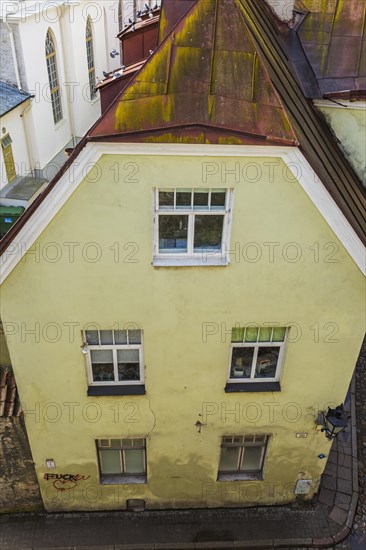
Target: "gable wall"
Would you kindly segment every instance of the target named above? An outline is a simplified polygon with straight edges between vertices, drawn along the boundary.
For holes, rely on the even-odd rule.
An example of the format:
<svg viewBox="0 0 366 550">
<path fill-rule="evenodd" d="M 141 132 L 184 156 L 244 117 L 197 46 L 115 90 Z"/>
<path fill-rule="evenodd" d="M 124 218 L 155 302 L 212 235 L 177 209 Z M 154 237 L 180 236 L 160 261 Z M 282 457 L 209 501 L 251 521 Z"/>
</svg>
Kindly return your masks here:
<svg viewBox="0 0 366 550">
<path fill-rule="evenodd" d="M 230 157 L 103 156 L 2 286 L 1 314 L 23 405 L 33 455 L 46 509 L 101 509 L 124 508 L 126 498 L 145 498 L 149 507 L 217 506 L 254 504 L 251 489 L 255 484 L 256 504 L 293 501 L 293 485 L 301 474 L 314 481 L 313 494 L 324 465 L 316 455 L 329 452 L 329 443 L 313 424 L 319 410 L 343 401 L 355 365 L 364 330 L 364 288 L 362 274 L 281 159 Z M 231 264 L 225 267 L 157 268 L 152 267 L 152 189 L 156 187 L 234 187 L 231 244 Z M 143 328 L 146 396 L 86 397 L 87 381 L 81 331 L 87 323 L 97 323 L 102 328 L 122 328 L 132 321 Z M 230 347 L 230 332 L 233 325 L 272 322 L 292 326 L 282 379 L 282 391 L 274 393 L 225 394 Z M 99 486 L 95 442 L 97 437 L 147 437 L 148 486 Z M 236 491 L 230 492 L 234 484 L 216 482 L 221 436 L 229 434 L 260 433 L 271 434 L 263 482 L 235 482 Z M 43 479 L 45 472 L 91 475 L 71 492 L 63 494 Z M 45 458 L 55 458 L 57 470 L 45 470 Z M 208 168 L 204 163 L 216 163 L 217 174 L 205 178 Z M 198 419 L 205 423 L 200 434 L 194 425 Z M 307 439 L 296 439 L 297 432 L 308 432 Z M 70 417 L 70 403 L 75 403 L 74 417 Z M 66 243 L 74 243 L 74 257 Z M 273 262 L 269 244 L 273 243 Z M 267 494 L 271 485 L 274 497 Z"/>
</svg>

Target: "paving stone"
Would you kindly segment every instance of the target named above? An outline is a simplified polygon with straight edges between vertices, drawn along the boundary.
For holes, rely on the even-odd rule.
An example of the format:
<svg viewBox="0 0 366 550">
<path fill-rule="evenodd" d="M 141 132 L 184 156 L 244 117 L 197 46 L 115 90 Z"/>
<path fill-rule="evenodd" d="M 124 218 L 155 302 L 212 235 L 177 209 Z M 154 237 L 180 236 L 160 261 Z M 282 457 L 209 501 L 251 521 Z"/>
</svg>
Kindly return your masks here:
<svg viewBox="0 0 366 550">
<path fill-rule="evenodd" d="M 334 536 L 333 536 L 335 543 L 338 543 L 346 539 L 350 533 L 350 529 L 349 528 L 345 526 L 341 531 Z"/>
<path fill-rule="evenodd" d="M 322 537 L 324 538 L 313 539 L 313 546 L 316 548 L 328 548 L 333 545 L 334 541 L 335 540 L 331 537 Z"/>
<path fill-rule="evenodd" d="M 337 464 L 338 459 L 337 458 L 337 453 L 332 451 L 331 451 L 328 458 L 327 462 L 331 464 Z"/>
<path fill-rule="evenodd" d="M 335 491 L 330 490 L 323 487 L 321 487 L 318 499 L 320 503 L 322 503 L 330 507 L 332 507 L 335 499 Z"/>
<path fill-rule="evenodd" d="M 351 501 L 351 495 L 345 494 L 337 491 L 334 503 L 334 505 L 348 511 L 350 507 Z"/>
<path fill-rule="evenodd" d="M 352 468 L 352 457 L 348 455 L 342 455 L 338 456 L 338 466 L 345 466 L 348 468 Z"/>
<path fill-rule="evenodd" d="M 340 525 L 344 526 L 347 520 L 348 516 L 348 511 L 346 511 L 336 506 L 334 506 L 331 511 L 329 515 L 329 518 Z"/>
<path fill-rule="evenodd" d="M 325 475 L 323 475 L 321 479 L 321 487 L 326 489 L 333 490 L 335 491 L 337 487 L 337 481 L 335 476 Z"/>
<path fill-rule="evenodd" d="M 328 462 L 324 471 L 324 474 L 322 475 L 336 475 L 337 473 L 337 465 L 332 463 L 330 463 Z"/>
<path fill-rule="evenodd" d="M 338 479 L 337 482 L 337 490 L 343 493 L 351 495 L 353 491 L 352 486 L 352 482 L 348 481 L 350 480 Z"/>
<path fill-rule="evenodd" d="M 352 481 L 352 472 L 350 468 L 343 466 L 338 466 L 337 471 L 337 476 L 342 479 L 346 479 L 347 480 Z"/>
</svg>

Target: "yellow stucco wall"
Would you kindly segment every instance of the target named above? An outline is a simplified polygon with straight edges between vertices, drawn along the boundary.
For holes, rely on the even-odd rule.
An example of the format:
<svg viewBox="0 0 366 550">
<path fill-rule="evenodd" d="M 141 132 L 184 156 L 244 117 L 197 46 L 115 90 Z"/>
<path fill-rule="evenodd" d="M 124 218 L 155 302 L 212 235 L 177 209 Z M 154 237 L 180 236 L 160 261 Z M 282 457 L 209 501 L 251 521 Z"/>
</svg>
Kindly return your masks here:
<svg viewBox="0 0 366 550">
<path fill-rule="evenodd" d="M 366 103 L 363 104 L 363 109 L 358 109 L 352 108 L 352 103 L 340 101 L 345 105 L 344 109 L 337 106 L 332 106 L 328 107 L 324 106 L 318 108 L 323 114 L 337 137 L 340 141 L 340 146 L 346 155 L 364 185 L 366 185 Z"/>
<path fill-rule="evenodd" d="M 117 156 L 104 156 L 60 211 L 1 287 L 1 314 L 7 333 L 8 344 L 23 406 L 29 438 L 47 510 L 124 508 L 126 498 L 145 498 L 149 507 L 199 507 L 284 503 L 294 499 L 293 487 L 298 478 L 313 479 L 313 495 L 325 464 L 317 455 L 329 452 L 330 444 L 315 426 L 315 416 L 330 402 L 337 404 L 343 402 L 361 344 L 364 328 L 364 277 L 302 189 L 290 175 L 280 159 Z M 152 267 L 152 188 L 156 187 L 234 187 L 230 265 L 221 267 L 159 268 Z M 85 357 L 81 352 L 83 326 L 94 321 L 103 329 L 122 328 L 132 321 L 144 330 L 145 396 L 88 397 Z M 230 328 L 237 324 L 270 322 L 291 327 L 280 392 L 225 394 L 230 348 Z M 95 442 L 96 438 L 147 437 L 147 485 L 100 486 Z M 263 481 L 216 482 L 222 435 L 264 433 L 270 436 Z M 44 476 L 45 472 L 91 476 L 78 482 L 74 490 L 59 491 Z M 204 162 L 217 162 L 217 174 L 203 178 Z M 45 459 L 54 458 L 57 470 L 46 470 Z M 87 243 L 97 243 L 101 257 L 93 263 L 96 249 Z M 225 174 L 225 170 L 234 169 L 239 162 L 240 174 Z M 200 434 L 195 426 L 197 419 L 204 423 Z M 306 439 L 295 437 L 298 432 L 309 433 Z M 130 162 L 136 164 L 132 179 Z"/>
</svg>

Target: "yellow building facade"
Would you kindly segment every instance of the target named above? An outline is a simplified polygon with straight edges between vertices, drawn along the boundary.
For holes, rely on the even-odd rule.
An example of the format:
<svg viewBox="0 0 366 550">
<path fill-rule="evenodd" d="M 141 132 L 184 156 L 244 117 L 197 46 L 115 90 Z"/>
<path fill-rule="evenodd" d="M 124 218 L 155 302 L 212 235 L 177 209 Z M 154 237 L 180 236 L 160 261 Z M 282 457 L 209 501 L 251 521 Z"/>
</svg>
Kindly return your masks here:
<svg viewBox="0 0 366 550">
<path fill-rule="evenodd" d="M 102 151 L 92 169 L 75 183 L 68 172 L 64 187 L 66 194 L 53 211 L 56 200 L 52 195 L 40 215 L 45 217 L 30 248 L 24 244 L 21 232 L 4 256 L 8 262 L 18 253 L 19 260 L 1 286 L 1 315 L 23 408 L 34 462 L 46 511 L 123 509 L 136 498 L 150 509 L 263 505 L 293 502 L 302 492 L 307 500 L 315 494 L 331 445 L 317 425 L 318 413 L 344 401 L 364 333 L 364 280 L 361 270 L 309 195 L 302 180 L 306 167 L 284 161 L 283 148 L 251 148 L 217 146 L 193 147 L 180 145 L 147 149 L 136 145 L 134 152 Z M 227 247 L 219 252 L 201 230 L 202 251 L 197 240 L 199 222 L 219 232 Z M 172 234 L 162 241 L 163 231 Z M 136 361 L 141 369 L 136 379 Z M 176 217 L 159 221 L 160 216 Z"/>
</svg>

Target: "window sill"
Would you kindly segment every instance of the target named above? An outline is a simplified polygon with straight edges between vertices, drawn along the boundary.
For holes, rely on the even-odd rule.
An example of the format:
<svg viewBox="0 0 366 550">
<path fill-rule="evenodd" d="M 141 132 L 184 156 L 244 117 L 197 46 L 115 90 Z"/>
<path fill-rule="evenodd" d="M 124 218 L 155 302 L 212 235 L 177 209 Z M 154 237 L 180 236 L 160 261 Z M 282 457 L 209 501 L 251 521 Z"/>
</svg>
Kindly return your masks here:
<svg viewBox="0 0 366 550">
<path fill-rule="evenodd" d="M 278 381 L 272 382 L 250 382 L 236 383 L 228 382 L 225 387 L 225 393 L 255 392 L 274 392 L 281 391 L 280 383 Z"/>
<path fill-rule="evenodd" d="M 254 481 L 263 480 L 263 476 L 262 473 L 241 473 L 236 473 L 229 474 L 219 473 L 218 476 L 217 481 L 221 482 L 230 481 Z"/>
<path fill-rule="evenodd" d="M 64 118 L 62 119 L 58 122 L 55 124 L 54 125 L 54 130 L 56 131 L 60 129 L 60 128 L 66 124 L 67 120 L 67 119 Z"/>
<path fill-rule="evenodd" d="M 118 485 L 123 484 L 121 485 L 132 484 L 147 484 L 147 477 L 143 475 L 119 476 L 101 476 L 100 483 L 102 485 Z"/>
<path fill-rule="evenodd" d="M 145 395 L 145 384 L 131 384 L 129 385 L 114 385 L 88 386 L 87 396 L 105 396 L 128 395 Z"/>
<path fill-rule="evenodd" d="M 182 266 L 184 267 L 199 266 L 203 267 L 208 266 L 226 266 L 230 264 L 228 258 L 217 255 L 218 256 L 207 254 L 207 256 L 189 257 L 178 256 L 176 257 L 154 257 L 152 263 L 154 267 L 177 267 Z"/>
</svg>

